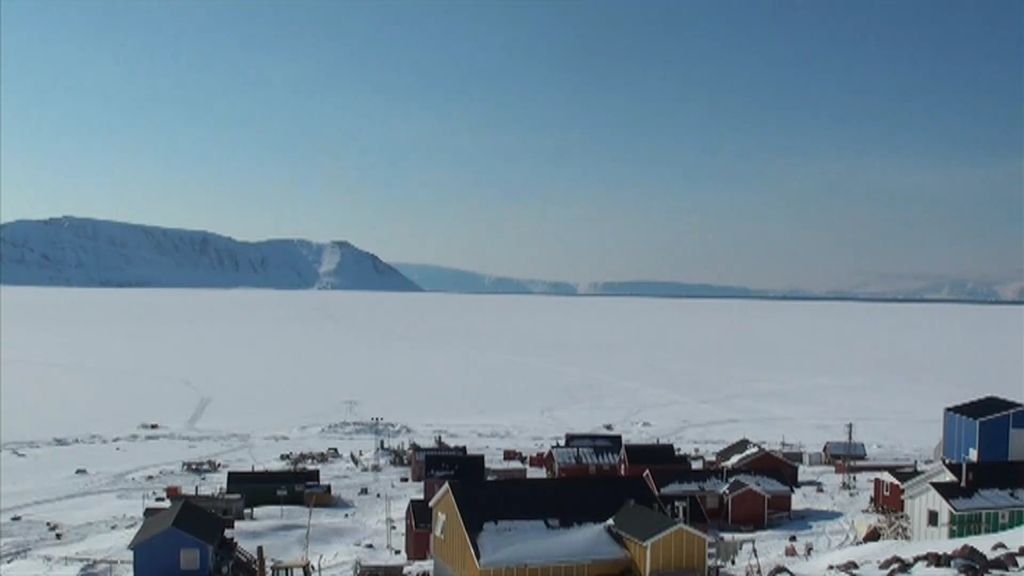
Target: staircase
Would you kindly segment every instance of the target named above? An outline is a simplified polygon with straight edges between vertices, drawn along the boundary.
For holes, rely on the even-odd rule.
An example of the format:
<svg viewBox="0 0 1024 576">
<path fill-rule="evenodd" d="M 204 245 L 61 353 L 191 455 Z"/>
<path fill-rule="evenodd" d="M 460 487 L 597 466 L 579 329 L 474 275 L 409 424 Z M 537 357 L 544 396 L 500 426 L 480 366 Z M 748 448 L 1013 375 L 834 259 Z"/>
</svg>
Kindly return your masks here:
<svg viewBox="0 0 1024 576">
<path fill-rule="evenodd" d="M 231 576 L 260 576 L 257 558 L 240 546 L 236 544 L 234 550 L 234 555 L 231 567 Z"/>
</svg>

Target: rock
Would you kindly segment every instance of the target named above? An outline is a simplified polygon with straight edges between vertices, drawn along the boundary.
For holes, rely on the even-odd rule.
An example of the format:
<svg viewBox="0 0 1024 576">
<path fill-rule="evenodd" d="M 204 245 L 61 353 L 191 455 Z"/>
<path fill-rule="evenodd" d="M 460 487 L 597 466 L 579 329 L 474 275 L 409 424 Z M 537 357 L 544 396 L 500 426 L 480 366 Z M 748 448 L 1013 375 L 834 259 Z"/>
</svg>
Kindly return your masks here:
<svg viewBox="0 0 1024 576">
<path fill-rule="evenodd" d="M 879 569 L 886 570 L 896 566 L 906 566 L 910 563 L 908 561 L 898 556 L 894 555 L 878 564 Z"/>
<path fill-rule="evenodd" d="M 881 540 L 881 533 L 880 529 L 876 526 L 872 526 L 867 530 L 862 539 L 862 542 L 866 543 L 875 542 Z"/>
<path fill-rule="evenodd" d="M 1009 549 L 1008 548 L 1005 543 L 1001 542 L 997 542 L 991 547 L 991 551 L 1005 550 Z"/>
<path fill-rule="evenodd" d="M 1012 552 L 1008 552 L 999 557 L 1006 563 L 1008 568 L 1019 568 L 1020 564 L 1017 559 L 1016 555 Z"/>
<path fill-rule="evenodd" d="M 793 576 L 793 573 L 789 569 L 781 565 L 777 565 L 767 573 L 767 576 L 783 576 L 781 575 Z"/>
<path fill-rule="evenodd" d="M 851 573 L 857 570 L 859 566 L 856 561 L 850 560 L 840 564 L 828 566 L 828 569 L 847 573 Z"/>
<path fill-rule="evenodd" d="M 987 561 L 987 556 L 975 547 L 965 544 L 951 553 L 950 557 L 954 559 L 959 559 L 966 560 L 978 567 L 984 567 Z"/>
<path fill-rule="evenodd" d="M 1009 571 L 1010 567 L 1005 560 L 1001 557 L 997 558 L 989 559 L 986 563 L 984 567 L 986 571 L 1000 571 L 1004 572 Z"/>
</svg>

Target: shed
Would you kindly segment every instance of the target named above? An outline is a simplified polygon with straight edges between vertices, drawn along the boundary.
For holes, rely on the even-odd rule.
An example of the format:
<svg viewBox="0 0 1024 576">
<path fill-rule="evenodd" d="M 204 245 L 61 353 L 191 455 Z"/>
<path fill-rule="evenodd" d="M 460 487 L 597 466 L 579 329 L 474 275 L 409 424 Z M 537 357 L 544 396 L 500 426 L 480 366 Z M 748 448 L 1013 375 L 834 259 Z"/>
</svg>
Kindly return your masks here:
<svg viewBox="0 0 1024 576">
<path fill-rule="evenodd" d="M 887 471 L 874 479 L 873 484 L 873 499 L 875 511 L 887 514 L 900 513 L 904 512 L 903 484 L 922 474 L 921 470 L 911 469 Z"/>
<path fill-rule="evenodd" d="M 651 576 L 661 574 L 704 574 L 707 568 L 708 548 L 708 539 L 706 535 L 695 529 L 649 508 L 628 503 L 612 519 L 613 530 L 621 536 L 633 562 L 633 571 L 640 576 Z"/>
<path fill-rule="evenodd" d="M 173 503 L 169 508 L 146 517 L 128 547 L 133 553 L 133 567 L 135 576 L 174 576 L 204 574 L 212 574 L 225 561 L 218 552 L 222 546 L 224 538 L 224 524 L 221 518 L 188 501 L 181 500 Z"/>
<path fill-rule="evenodd" d="M 430 549 L 430 539 L 432 520 L 428 501 L 423 499 L 414 499 L 409 502 L 406 512 L 405 533 L 405 549 L 407 560 L 413 561 L 418 560 L 425 560 L 429 557 Z"/>
<path fill-rule="evenodd" d="M 969 402 L 946 408 L 944 412 L 942 449 L 943 458 L 951 462 L 974 461 L 985 462 L 1024 461 L 1024 405 L 1015 401 L 993 396 L 987 396 Z"/>
</svg>

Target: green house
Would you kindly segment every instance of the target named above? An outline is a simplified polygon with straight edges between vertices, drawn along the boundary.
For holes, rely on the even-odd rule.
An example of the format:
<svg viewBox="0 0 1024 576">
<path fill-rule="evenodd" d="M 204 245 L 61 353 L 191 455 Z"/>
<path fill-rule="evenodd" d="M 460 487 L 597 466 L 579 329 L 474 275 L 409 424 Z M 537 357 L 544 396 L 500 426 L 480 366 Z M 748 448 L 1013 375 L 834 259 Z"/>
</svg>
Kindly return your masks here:
<svg viewBox="0 0 1024 576">
<path fill-rule="evenodd" d="M 931 485 L 949 507 L 948 537 L 955 538 L 1000 532 L 1024 525 L 1024 488 L 1002 488 L 972 489 L 966 488 L 955 482 L 940 482 Z"/>
</svg>

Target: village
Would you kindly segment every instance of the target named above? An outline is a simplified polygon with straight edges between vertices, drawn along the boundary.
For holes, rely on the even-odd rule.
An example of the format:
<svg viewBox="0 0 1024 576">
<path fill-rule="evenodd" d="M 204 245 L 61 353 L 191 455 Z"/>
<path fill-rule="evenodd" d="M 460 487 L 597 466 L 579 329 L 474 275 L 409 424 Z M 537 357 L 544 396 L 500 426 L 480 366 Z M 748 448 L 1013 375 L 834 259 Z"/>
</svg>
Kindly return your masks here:
<svg viewBox="0 0 1024 576">
<path fill-rule="evenodd" d="M 337 494 L 319 467 L 346 458 L 366 476 L 392 469 L 414 497 L 404 501 L 383 494 L 387 539 L 382 547 L 393 560 L 355 563 L 355 576 L 439 575 L 444 576 L 578 576 L 681 574 L 785 574 L 820 553 L 801 534 L 807 512 L 793 503 L 829 491 L 866 494 L 868 521 L 845 546 L 888 540 L 930 542 L 997 533 L 1024 526 L 1024 404 L 988 395 L 949 407 L 934 417 L 941 440 L 930 460 L 914 461 L 873 458 L 864 443 L 855 440 L 856 423 L 848 423 L 843 434 L 814 451 L 787 446 L 770 446 L 743 438 L 710 453 L 660 441 L 635 443 L 613 429 L 582 433 L 571 431 L 543 452 L 507 445 L 493 461 L 463 445 L 450 444 L 440 434 L 421 444 L 375 418 L 366 425 L 374 431 L 373 449 L 344 453 L 338 449 L 281 453 L 279 469 L 227 469 L 225 485 L 212 492 L 172 485 L 145 508 L 143 521 L 129 544 L 134 575 L 223 574 L 242 576 L 313 576 L 322 570 L 309 548 L 314 509 L 359 507 L 359 498 L 382 499 L 365 487 L 352 494 Z M 1008 541 L 987 551 L 964 545 L 951 553 L 928 552 L 913 558 L 894 556 L 874 567 L 884 573 L 916 573 L 915 567 L 963 573 L 1016 570 L 1024 561 L 1024 543 Z M 272 533 L 250 550 L 239 545 L 234 533 L 257 515 L 284 514 L 285 508 L 308 510 L 304 552 L 297 558 L 280 558 Z M 782 558 L 758 556 L 758 544 L 768 535 L 788 535 Z M 182 470 L 199 475 L 222 472 L 217 460 L 183 461 Z M 860 567 L 855 562 L 832 567 L 837 573 L 856 574 Z"/>
</svg>

